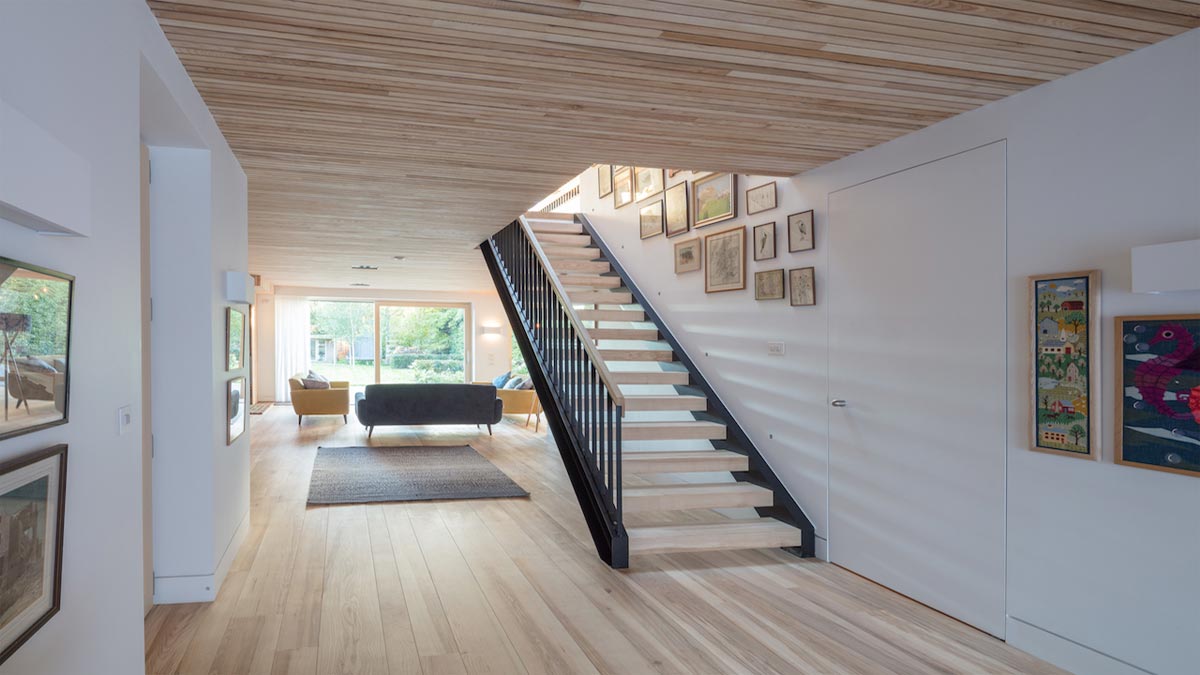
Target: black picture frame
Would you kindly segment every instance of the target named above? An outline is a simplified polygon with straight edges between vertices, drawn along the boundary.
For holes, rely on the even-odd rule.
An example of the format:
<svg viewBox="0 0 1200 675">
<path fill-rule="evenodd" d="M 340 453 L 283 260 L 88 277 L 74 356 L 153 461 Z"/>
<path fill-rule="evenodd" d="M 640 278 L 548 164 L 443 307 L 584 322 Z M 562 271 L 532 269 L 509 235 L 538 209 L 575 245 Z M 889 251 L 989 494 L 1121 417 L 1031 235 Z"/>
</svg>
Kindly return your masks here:
<svg viewBox="0 0 1200 675">
<path fill-rule="evenodd" d="M 67 297 L 63 361 L 61 418 L 36 423 L 6 431 L 0 426 L 0 441 L 39 431 L 68 423 L 70 414 L 70 376 L 75 276 L 40 266 L 0 256 L 0 269 L 7 267 L 15 268 L 13 272 L 0 278 L 0 287 L 18 269 L 58 279 L 67 283 Z M 0 364 L 3 371 L 3 395 L 7 405 L 9 397 L 9 382 L 11 378 L 7 364 Z M 6 333 L 0 335 L 0 351 L 4 348 L 4 341 L 12 337 Z M 0 301 L 0 314 L 5 313 L 7 308 Z M 9 416 L 7 406 L 4 421 L 8 421 Z M 29 413 L 27 400 L 25 413 Z M 18 379 L 22 378 L 22 374 L 16 373 Z"/>
<path fill-rule="evenodd" d="M 763 261 L 773 259 L 777 257 L 777 224 L 774 222 L 768 222 L 753 227 L 753 240 L 754 244 L 753 255 L 754 261 Z M 761 244 L 766 241 L 769 242 L 769 253 L 762 251 L 760 256 L 760 251 L 763 247 Z M 765 235 L 768 231 L 769 227 L 769 236 Z"/>
<path fill-rule="evenodd" d="M 8 644 L 0 644 L 0 666 L 14 654 L 42 627 L 55 615 L 60 611 L 61 604 L 65 519 L 66 505 L 66 491 L 68 448 L 67 444 L 59 444 L 42 450 L 14 458 L 0 464 L 0 479 L 16 471 L 58 456 L 57 479 L 57 489 L 53 495 L 47 493 L 47 499 L 54 498 L 57 505 L 55 517 L 54 558 L 51 574 L 53 587 L 50 593 L 50 607 Z M 19 613 L 14 619 L 20 617 Z"/>
<path fill-rule="evenodd" d="M 815 213 L 812 209 L 789 215 L 787 219 L 788 235 L 788 252 L 793 253 L 814 250 L 816 246 L 815 227 Z M 796 222 L 804 223 L 808 229 L 807 242 L 802 238 L 797 242 Z"/>
</svg>

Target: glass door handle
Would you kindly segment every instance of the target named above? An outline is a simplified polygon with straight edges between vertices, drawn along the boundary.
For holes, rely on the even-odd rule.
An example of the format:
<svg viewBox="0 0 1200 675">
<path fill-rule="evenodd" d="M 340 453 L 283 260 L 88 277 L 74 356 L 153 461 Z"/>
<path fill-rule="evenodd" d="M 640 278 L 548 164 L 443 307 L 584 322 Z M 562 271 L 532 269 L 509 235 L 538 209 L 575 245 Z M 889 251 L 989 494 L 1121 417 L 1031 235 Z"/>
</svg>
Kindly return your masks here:
<svg viewBox="0 0 1200 675">
<path fill-rule="evenodd" d="M 847 407 L 847 401 L 840 399 L 836 399 L 831 402 L 831 406 L 840 408 Z"/>
</svg>

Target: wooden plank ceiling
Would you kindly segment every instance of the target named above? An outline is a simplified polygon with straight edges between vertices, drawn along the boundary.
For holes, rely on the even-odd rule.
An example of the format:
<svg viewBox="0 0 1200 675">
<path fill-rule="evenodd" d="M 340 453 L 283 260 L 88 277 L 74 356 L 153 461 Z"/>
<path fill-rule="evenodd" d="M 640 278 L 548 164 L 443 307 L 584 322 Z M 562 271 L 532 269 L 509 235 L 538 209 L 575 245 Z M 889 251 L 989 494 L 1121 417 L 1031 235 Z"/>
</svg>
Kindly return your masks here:
<svg viewBox="0 0 1200 675">
<path fill-rule="evenodd" d="M 249 176 L 251 269 L 273 283 L 344 287 L 356 282 L 399 289 L 475 289 L 491 287 L 475 245 L 592 162 L 792 175 L 1200 25 L 1200 0 L 458 0 L 149 0 L 155 13 Z M 352 271 L 360 264 L 377 265 L 378 271 Z"/>
</svg>

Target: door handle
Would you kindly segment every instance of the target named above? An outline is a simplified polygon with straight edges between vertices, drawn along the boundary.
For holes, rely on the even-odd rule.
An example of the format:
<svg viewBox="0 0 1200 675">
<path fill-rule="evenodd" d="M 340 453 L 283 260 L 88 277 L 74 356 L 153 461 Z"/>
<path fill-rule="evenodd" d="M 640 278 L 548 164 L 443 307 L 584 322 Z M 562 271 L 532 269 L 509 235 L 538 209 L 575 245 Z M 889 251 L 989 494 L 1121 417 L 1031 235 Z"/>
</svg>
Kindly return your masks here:
<svg viewBox="0 0 1200 675">
<path fill-rule="evenodd" d="M 840 408 L 847 407 L 847 401 L 840 399 L 836 399 L 831 402 L 831 406 Z"/>
</svg>

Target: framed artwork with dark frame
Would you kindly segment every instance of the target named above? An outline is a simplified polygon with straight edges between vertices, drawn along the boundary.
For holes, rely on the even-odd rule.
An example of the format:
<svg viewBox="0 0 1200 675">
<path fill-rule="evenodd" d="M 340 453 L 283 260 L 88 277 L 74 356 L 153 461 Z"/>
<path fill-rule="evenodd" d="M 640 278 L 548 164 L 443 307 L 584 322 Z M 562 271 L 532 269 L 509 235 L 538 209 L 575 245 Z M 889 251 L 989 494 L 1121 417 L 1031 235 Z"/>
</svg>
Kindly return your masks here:
<svg viewBox="0 0 1200 675">
<path fill-rule="evenodd" d="M 736 174 L 712 174 L 697 178 L 692 181 L 692 210 L 695 227 L 699 228 L 728 220 L 736 217 L 737 192 L 736 188 L 737 180 Z"/>
<path fill-rule="evenodd" d="M 813 209 L 788 216 L 788 252 L 799 252 L 815 249 L 815 217 Z"/>
<path fill-rule="evenodd" d="M 743 290 L 746 284 L 746 228 L 742 226 L 710 234 L 704 237 L 705 292 L 710 293 Z"/>
<path fill-rule="evenodd" d="M 69 418 L 70 380 L 69 370 L 74 281 L 73 276 L 26 263 L 0 257 L 0 373 L 4 412 L 0 425 L 0 440 L 67 423 Z"/>
<path fill-rule="evenodd" d="M 1119 316 L 1114 319 L 1116 391 L 1115 460 L 1116 464 L 1200 477 L 1200 313 L 1150 316 Z"/>
<path fill-rule="evenodd" d="M 635 200 L 640 201 L 649 198 L 662 192 L 665 185 L 665 174 L 664 169 L 637 167 L 634 170 L 634 184 Z"/>
<path fill-rule="evenodd" d="M 603 198 L 611 194 L 613 190 L 613 170 L 612 165 L 606 164 L 597 164 L 598 186 L 598 197 Z"/>
<path fill-rule="evenodd" d="M 770 222 L 753 227 L 753 234 L 754 249 L 753 258 L 756 261 L 760 261 L 773 259 L 777 256 L 776 247 L 776 222 Z"/>
<path fill-rule="evenodd" d="M 746 215 L 752 215 L 772 209 L 777 208 L 777 185 L 775 181 L 766 184 L 747 189 L 746 192 Z"/>
<path fill-rule="evenodd" d="M 244 364 L 245 326 L 245 313 L 237 309 L 229 307 L 226 312 L 226 371 L 232 371 L 242 368 Z"/>
<path fill-rule="evenodd" d="M 227 381 L 227 445 L 232 445 L 245 431 L 247 427 L 248 407 L 246 400 L 246 377 L 237 377 Z"/>
<path fill-rule="evenodd" d="M 761 271 L 755 273 L 755 300 L 781 300 L 785 298 L 786 294 L 784 271 L 781 267 L 780 269 Z"/>
<path fill-rule="evenodd" d="M 67 464 L 67 445 L 57 445 L 0 464 L 0 558 L 0 665 L 9 658 L 60 610 L 61 600 Z"/>
<path fill-rule="evenodd" d="M 1031 276 L 1029 280 L 1029 308 L 1031 344 L 1031 450 L 1088 459 L 1100 459 L 1101 442 L 1100 375 L 1100 322 L 1099 271 L 1093 271 Z"/>
<path fill-rule="evenodd" d="M 664 190 L 664 201 L 666 237 L 672 237 L 688 232 L 690 225 L 690 204 L 688 198 L 688 182 L 682 182 Z"/>
<path fill-rule="evenodd" d="M 640 238 L 644 240 L 651 237 L 662 235 L 664 232 L 664 213 L 663 209 L 664 203 L 663 199 L 658 199 L 643 205 L 639 208 L 639 226 Z"/>
<path fill-rule="evenodd" d="M 790 301 L 790 306 L 816 306 L 815 283 L 815 267 L 809 267 L 791 269 L 788 273 L 788 281 Z"/>
<path fill-rule="evenodd" d="M 701 269 L 701 241 L 699 237 L 695 237 L 674 243 L 674 271 L 676 275 L 687 272 L 697 271 Z"/>
<path fill-rule="evenodd" d="M 632 169 L 627 166 L 623 166 L 614 168 L 613 179 L 613 188 L 612 192 L 613 198 L 614 208 L 620 208 L 633 202 L 633 188 Z"/>
</svg>

